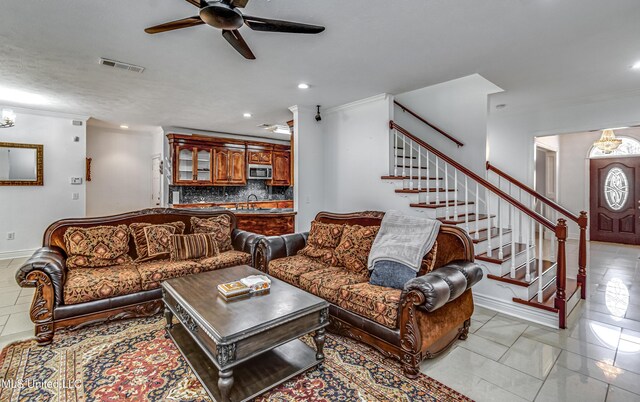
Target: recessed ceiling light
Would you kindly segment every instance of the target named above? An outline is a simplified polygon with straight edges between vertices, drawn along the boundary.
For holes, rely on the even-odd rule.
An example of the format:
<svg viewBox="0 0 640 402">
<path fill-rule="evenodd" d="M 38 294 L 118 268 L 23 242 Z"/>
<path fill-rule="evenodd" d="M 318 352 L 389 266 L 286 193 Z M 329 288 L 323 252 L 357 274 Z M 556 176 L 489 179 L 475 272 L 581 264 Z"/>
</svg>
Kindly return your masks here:
<svg viewBox="0 0 640 402">
<path fill-rule="evenodd" d="M 252 116 L 252 114 L 250 113 L 245 113 L 244 112 L 243 117 L 247 118 L 251 118 Z"/>
<path fill-rule="evenodd" d="M 34 105 L 45 105 L 51 103 L 49 99 L 42 95 L 25 91 L 13 89 L 5 88 L 0 88 L 0 100 L 18 103 Z"/>
<path fill-rule="evenodd" d="M 309 84 L 304 83 L 300 83 L 299 85 L 298 83 L 298 88 L 301 89 L 307 89 L 309 88 Z"/>
<path fill-rule="evenodd" d="M 637 61 L 634 65 L 633 63 L 632 69 L 639 70 L 640 70 L 640 61 Z"/>
<path fill-rule="evenodd" d="M 127 129 L 130 127 L 127 125 L 120 125 L 120 128 L 123 129 Z"/>
</svg>

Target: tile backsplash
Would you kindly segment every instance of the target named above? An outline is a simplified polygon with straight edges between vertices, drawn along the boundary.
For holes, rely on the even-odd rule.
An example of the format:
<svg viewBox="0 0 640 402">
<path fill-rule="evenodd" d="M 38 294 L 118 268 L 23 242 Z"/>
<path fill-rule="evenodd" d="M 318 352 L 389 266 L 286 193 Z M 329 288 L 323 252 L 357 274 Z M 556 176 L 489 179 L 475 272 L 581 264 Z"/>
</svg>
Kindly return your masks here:
<svg viewBox="0 0 640 402">
<path fill-rule="evenodd" d="M 246 186 L 209 186 L 205 187 L 193 186 L 169 186 L 169 204 L 173 204 L 173 192 L 177 190 L 180 194 L 179 204 L 202 203 L 221 203 L 246 202 L 247 198 L 250 194 L 255 194 L 259 201 L 266 200 L 289 200 L 293 199 L 293 187 L 267 186 L 265 180 L 248 180 Z"/>
</svg>

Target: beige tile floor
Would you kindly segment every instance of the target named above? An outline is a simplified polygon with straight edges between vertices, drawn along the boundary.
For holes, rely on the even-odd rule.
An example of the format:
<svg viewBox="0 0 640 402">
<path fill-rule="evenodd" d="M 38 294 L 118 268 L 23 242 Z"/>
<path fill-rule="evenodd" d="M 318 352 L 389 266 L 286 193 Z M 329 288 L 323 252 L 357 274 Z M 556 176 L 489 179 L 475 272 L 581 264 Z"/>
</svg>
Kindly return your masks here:
<svg viewBox="0 0 640 402">
<path fill-rule="evenodd" d="M 436 359 L 423 362 L 422 371 L 428 375 L 478 401 L 605 401 L 609 402 L 640 401 L 640 269 L 639 265 L 640 247 L 590 243 L 588 299 L 580 304 L 569 317 L 569 329 L 555 330 L 478 307 L 472 318 L 471 333 L 466 341 L 460 341 L 444 355 Z M 15 272 L 25 259 L 0 260 L 0 348 L 16 340 L 33 337 L 33 325 L 27 316 L 34 289 L 20 289 L 14 280 Z M 569 261 L 576 258 L 577 244 L 570 242 L 567 248 Z"/>
</svg>

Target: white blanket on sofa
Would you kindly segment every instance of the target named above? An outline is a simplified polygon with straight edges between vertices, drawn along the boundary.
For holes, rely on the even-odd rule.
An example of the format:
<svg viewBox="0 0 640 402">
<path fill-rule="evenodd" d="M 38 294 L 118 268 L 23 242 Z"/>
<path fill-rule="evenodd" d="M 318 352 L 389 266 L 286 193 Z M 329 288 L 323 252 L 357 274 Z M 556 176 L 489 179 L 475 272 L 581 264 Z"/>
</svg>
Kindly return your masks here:
<svg viewBox="0 0 640 402">
<path fill-rule="evenodd" d="M 373 243 L 368 259 L 368 267 L 371 271 L 376 261 L 388 260 L 393 261 L 409 266 L 417 272 L 420 270 L 422 258 L 433 247 L 441 225 L 440 221 L 427 218 L 405 215 L 398 211 L 391 210 L 385 213 L 377 236 Z"/>
</svg>

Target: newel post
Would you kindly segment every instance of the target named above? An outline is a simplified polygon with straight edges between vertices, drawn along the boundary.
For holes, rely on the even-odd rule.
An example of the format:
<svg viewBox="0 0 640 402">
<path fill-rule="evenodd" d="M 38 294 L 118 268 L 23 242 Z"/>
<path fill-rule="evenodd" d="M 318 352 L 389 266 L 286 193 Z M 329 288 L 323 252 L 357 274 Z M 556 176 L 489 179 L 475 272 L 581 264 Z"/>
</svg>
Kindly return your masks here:
<svg viewBox="0 0 640 402">
<path fill-rule="evenodd" d="M 587 286 L 586 281 L 586 268 L 587 258 L 586 231 L 588 227 L 588 217 L 587 212 L 581 210 L 580 215 L 578 220 L 578 224 L 580 229 L 579 246 L 579 251 L 578 264 L 579 268 L 577 277 L 577 281 L 581 287 L 581 298 L 586 300 L 586 290 Z"/>
<path fill-rule="evenodd" d="M 556 293 L 554 303 L 555 308 L 558 309 L 559 317 L 559 327 L 562 329 L 566 328 L 566 249 L 567 227 L 565 219 L 558 219 L 558 221 L 555 232 L 558 243 L 557 256 L 556 287 Z"/>
</svg>

